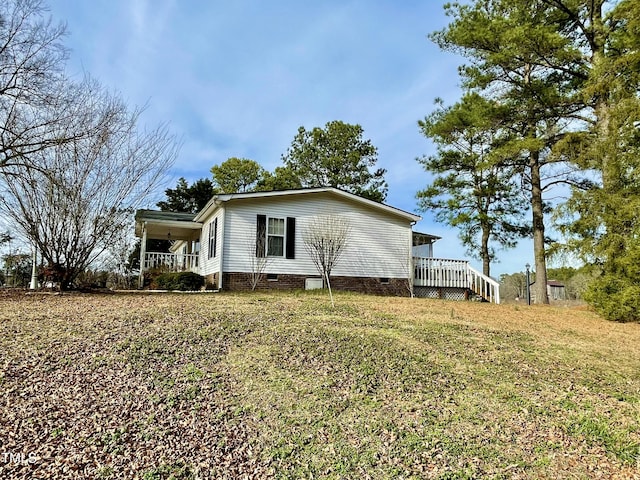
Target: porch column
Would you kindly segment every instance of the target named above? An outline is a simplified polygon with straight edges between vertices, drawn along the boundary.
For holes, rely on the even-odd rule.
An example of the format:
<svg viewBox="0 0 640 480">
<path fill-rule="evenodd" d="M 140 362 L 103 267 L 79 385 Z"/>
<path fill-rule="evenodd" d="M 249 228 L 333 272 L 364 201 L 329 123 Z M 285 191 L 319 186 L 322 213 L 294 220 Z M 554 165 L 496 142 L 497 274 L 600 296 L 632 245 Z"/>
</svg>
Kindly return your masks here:
<svg viewBox="0 0 640 480">
<path fill-rule="evenodd" d="M 186 271 L 192 271 L 192 266 L 193 268 L 192 261 L 192 257 L 191 259 L 193 241 L 191 240 L 190 240 L 186 242 Z"/>
<path fill-rule="evenodd" d="M 138 284 L 138 288 L 143 288 L 144 284 L 144 274 L 143 276 L 144 271 L 146 252 L 147 235 L 146 222 L 144 222 L 142 227 L 143 231 L 141 242 L 140 253 L 140 268 Z"/>
</svg>

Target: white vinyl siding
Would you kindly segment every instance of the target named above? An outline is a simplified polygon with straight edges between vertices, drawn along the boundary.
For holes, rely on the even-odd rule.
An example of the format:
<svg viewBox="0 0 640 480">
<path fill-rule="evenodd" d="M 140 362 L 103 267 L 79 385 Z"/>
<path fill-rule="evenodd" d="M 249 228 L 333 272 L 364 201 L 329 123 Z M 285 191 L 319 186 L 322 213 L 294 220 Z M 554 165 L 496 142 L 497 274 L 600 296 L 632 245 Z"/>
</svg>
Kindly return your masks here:
<svg viewBox="0 0 640 480">
<path fill-rule="evenodd" d="M 223 250 L 223 272 L 251 272 L 251 255 L 255 255 L 257 215 L 264 215 L 268 218 L 284 218 L 291 217 L 296 218 L 295 237 L 295 260 L 282 257 L 269 257 L 265 273 L 290 274 L 317 276 L 317 271 L 305 248 L 302 233 L 314 216 L 328 214 L 342 215 L 350 223 L 350 232 L 345 250 L 332 275 L 366 277 L 407 278 L 407 266 L 411 245 L 411 225 L 407 219 L 326 193 L 321 194 L 275 197 L 227 202 L 225 208 Z"/>
<path fill-rule="evenodd" d="M 205 225 L 202 229 L 201 233 L 200 244 L 204 247 L 200 249 L 200 256 L 199 260 L 200 264 L 200 275 L 206 275 L 215 273 L 220 271 L 220 263 L 222 240 L 222 230 L 221 226 L 223 209 L 217 209 L 211 217 L 206 219 L 203 223 Z"/>
</svg>

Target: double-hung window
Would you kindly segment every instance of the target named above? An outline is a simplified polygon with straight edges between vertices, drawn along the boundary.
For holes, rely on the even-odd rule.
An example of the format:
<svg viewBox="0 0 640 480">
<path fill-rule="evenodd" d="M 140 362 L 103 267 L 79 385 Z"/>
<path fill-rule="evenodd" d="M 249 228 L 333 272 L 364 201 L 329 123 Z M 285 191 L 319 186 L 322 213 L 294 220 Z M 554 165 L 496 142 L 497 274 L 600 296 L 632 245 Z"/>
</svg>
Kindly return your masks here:
<svg viewBox="0 0 640 480">
<path fill-rule="evenodd" d="M 295 259 L 295 242 L 296 222 L 294 217 L 279 218 L 277 217 L 270 217 L 258 213 L 256 221 L 256 257 L 284 257 L 287 259 Z"/>
<path fill-rule="evenodd" d="M 267 220 L 267 256 L 273 256 L 280 257 L 284 256 L 285 236 L 285 218 L 277 218 L 269 217 Z"/>
</svg>

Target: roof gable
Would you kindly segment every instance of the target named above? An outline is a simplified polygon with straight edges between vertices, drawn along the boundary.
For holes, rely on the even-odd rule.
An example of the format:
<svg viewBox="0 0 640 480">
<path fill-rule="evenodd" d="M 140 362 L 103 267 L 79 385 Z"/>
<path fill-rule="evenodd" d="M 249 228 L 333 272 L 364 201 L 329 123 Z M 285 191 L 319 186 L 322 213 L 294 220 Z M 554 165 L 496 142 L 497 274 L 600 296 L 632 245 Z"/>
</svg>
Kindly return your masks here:
<svg viewBox="0 0 640 480">
<path fill-rule="evenodd" d="M 370 200 L 334 187 L 318 187 L 313 188 L 260 192 L 251 192 L 227 194 L 220 194 L 213 197 L 209 202 L 195 217 L 193 221 L 201 221 L 220 205 L 231 201 L 278 197 L 283 198 L 307 195 L 328 194 L 381 211 L 387 214 L 401 217 L 411 222 L 418 222 L 422 217 L 388 205 Z"/>
</svg>

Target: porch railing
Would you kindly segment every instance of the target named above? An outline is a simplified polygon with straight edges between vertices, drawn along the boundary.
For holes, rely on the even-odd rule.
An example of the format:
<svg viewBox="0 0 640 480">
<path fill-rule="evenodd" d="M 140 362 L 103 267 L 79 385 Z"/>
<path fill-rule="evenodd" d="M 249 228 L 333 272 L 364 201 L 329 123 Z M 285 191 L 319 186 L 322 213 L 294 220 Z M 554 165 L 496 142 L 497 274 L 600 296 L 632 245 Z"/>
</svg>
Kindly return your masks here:
<svg viewBox="0 0 640 480">
<path fill-rule="evenodd" d="M 467 289 L 493 303 L 500 303 L 499 287 L 499 283 L 470 266 L 468 261 L 447 259 L 419 257 L 414 257 L 414 286 L 421 286 L 441 288 L 462 288 Z"/>
<path fill-rule="evenodd" d="M 189 271 L 198 272 L 199 262 L 199 254 L 197 253 L 188 254 L 178 253 L 145 252 L 145 256 L 143 270 L 158 269 L 165 269 L 172 272 Z"/>
</svg>

